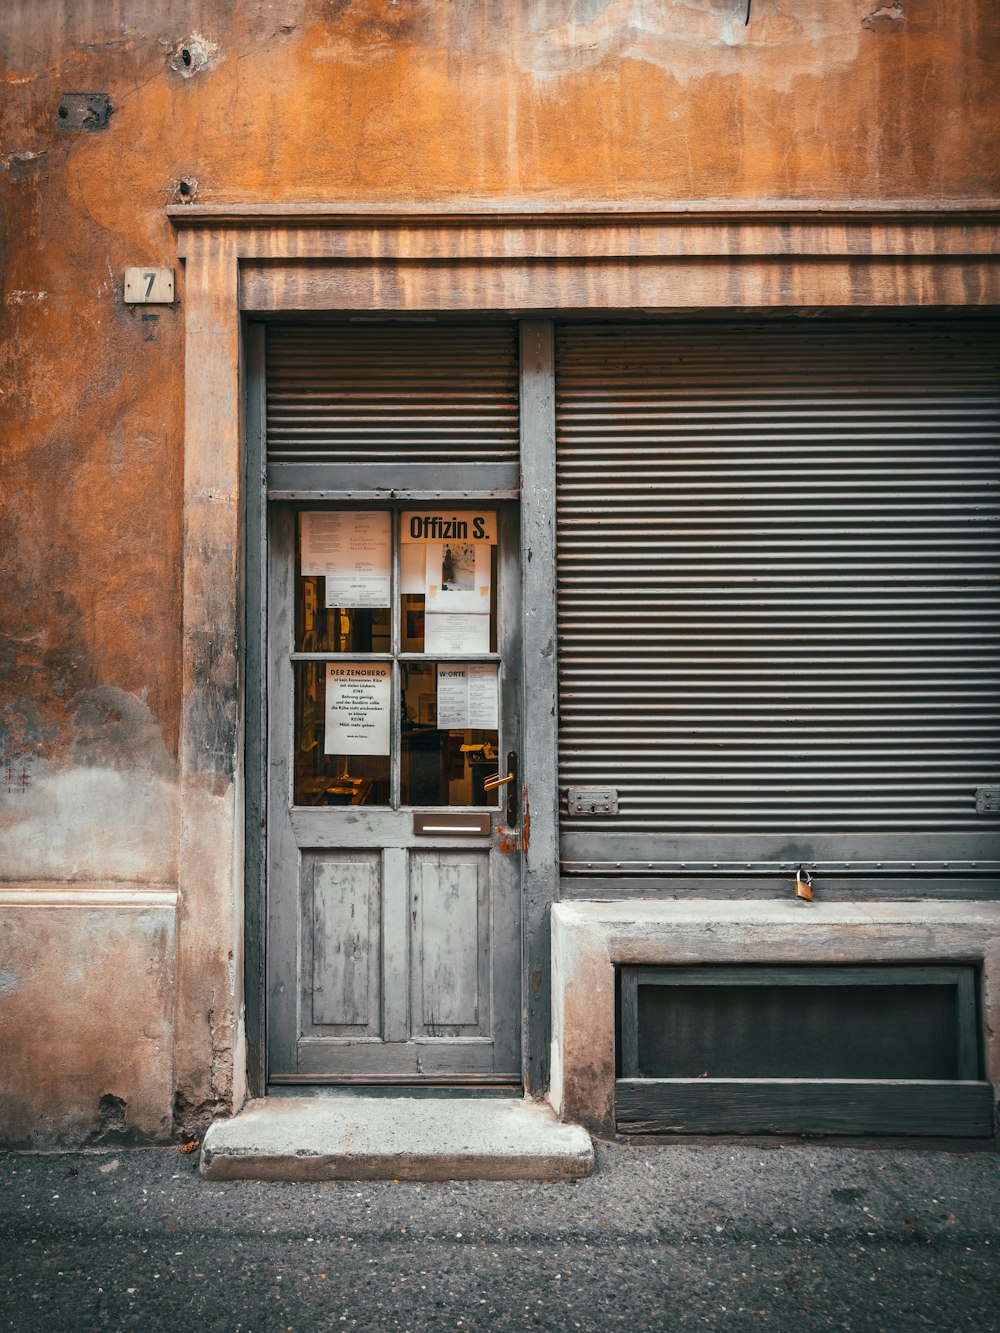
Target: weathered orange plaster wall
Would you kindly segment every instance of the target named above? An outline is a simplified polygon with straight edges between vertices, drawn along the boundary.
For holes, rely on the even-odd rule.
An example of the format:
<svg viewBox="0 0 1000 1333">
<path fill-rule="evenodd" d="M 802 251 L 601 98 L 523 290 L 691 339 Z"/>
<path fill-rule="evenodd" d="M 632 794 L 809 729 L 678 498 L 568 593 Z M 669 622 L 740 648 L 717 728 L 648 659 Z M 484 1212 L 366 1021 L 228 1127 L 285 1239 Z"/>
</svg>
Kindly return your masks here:
<svg viewBox="0 0 1000 1333">
<path fill-rule="evenodd" d="M 90 1142 L 102 1147 L 167 1137 L 171 1131 L 174 956 L 174 913 L 166 908 L 41 904 L 0 907 L 0 1052 L 19 1067 L 14 1077 L 5 1066 L 0 1084 L 0 1141 L 27 1146 Z"/>
<path fill-rule="evenodd" d="M 9 0 L 0 19 L 0 436 L 3 452 L 0 686 L 0 880 L 170 885 L 177 879 L 176 776 L 180 702 L 180 588 L 184 284 L 166 203 L 288 200 L 594 204 L 699 200 L 988 199 L 1000 194 L 1000 9 L 990 0 L 946 6 L 929 0 L 756 0 L 747 26 L 744 0 L 182 0 Z M 176 266 L 179 303 L 142 310 L 122 304 L 123 269 L 131 264 Z M 107 92 L 113 110 L 106 130 L 74 131 L 57 114 L 64 94 Z"/>
</svg>

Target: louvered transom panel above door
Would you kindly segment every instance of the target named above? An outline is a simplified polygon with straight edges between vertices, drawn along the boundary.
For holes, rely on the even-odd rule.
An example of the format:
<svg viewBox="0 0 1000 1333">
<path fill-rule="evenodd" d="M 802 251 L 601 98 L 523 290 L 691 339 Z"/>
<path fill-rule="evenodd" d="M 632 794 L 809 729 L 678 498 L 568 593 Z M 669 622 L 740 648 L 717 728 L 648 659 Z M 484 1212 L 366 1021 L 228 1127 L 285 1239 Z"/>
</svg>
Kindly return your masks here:
<svg viewBox="0 0 1000 1333">
<path fill-rule="evenodd" d="M 558 571 L 561 787 L 612 787 L 620 795 L 618 816 L 563 815 L 564 856 L 635 860 L 645 851 L 665 858 L 786 859 L 804 848 L 859 861 L 887 856 L 922 864 L 946 855 L 982 856 L 996 846 L 997 814 L 977 813 L 977 789 L 1000 784 L 1000 352 L 995 325 L 801 322 L 571 327 L 559 332 L 557 348 Z"/>
<path fill-rule="evenodd" d="M 272 325 L 267 330 L 267 391 L 266 414 L 268 483 L 272 492 L 342 489 L 361 484 L 376 468 L 381 485 L 396 471 L 402 481 L 453 486 L 457 469 L 477 469 L 466 473 L 480 489 L 504 478 L 517 483 L 519 392 L 515 326 L 510 322 L 472 325 L 367 323 Z"/>
</svg>

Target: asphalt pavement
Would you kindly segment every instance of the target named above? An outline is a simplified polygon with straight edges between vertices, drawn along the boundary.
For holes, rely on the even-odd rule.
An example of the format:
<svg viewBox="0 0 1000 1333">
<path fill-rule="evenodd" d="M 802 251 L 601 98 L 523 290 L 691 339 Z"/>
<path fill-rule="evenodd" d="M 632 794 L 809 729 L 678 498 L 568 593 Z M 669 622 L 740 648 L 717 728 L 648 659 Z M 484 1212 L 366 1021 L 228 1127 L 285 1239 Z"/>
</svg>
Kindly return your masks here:
<svg viewBox="0 0 1000 1333">
<path fill-rule="evenodd" d="M 209 1183 L 197 1176 L 195 1156 L 168 1149 L 49 1155 L 0 1155 L 0 1327 L 11 1330 L 218 1330 L 227 1333 L 302 1333 L 324 1329 L 577 1330 L 887 1330 L 1000 1330 L 1000 1155 L 986 1152 L 741 1144 L 598 1146 L 597 1174 L 578 1183 Z"/>
</svg>

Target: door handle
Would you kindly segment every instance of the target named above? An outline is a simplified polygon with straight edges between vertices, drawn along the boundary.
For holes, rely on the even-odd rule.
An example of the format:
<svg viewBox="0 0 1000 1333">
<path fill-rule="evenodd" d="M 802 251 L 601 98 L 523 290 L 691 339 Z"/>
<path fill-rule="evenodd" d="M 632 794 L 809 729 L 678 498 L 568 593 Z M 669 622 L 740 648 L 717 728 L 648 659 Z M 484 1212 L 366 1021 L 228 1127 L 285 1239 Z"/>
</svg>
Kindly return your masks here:
<svg viewBox="0 0 1000 1333">
<path fill-rule="evenodd" d="M 508 828 L 515 828 L 519 824 L 521 799 L 518 778 L 518 758 L 516 752 L 510 750 L 507 755 L 507 774 L 498 773 L 484 780 L 483 791 L 495 790 L 501 787 L 508 787 L 505 811 L 505 820 Z"/>
</svg>

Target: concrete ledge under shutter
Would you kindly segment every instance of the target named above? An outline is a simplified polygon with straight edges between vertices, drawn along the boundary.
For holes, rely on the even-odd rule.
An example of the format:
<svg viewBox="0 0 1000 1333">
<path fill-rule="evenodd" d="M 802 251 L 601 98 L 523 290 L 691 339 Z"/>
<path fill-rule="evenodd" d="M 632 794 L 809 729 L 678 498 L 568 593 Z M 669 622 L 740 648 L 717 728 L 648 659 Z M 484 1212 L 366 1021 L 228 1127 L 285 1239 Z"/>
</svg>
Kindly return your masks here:
<svg viewBox="0 0 1000 1333">
<path fill-rule="evenodd" d="M 981 1027 L 985 1081 L 993 1084 L 994 1105 L 1000 1069 L 1000 902 L 813 902 L 745 900 L 705 900 L 659 901 L 624 899 L 611 902 L 581 901 L 556 903 L 552 910 L 552 1055 L 551 1102 L 561 1117 L 584 1125 L 593 1133 L 611 1138 L 616 1133 L 615 972 L 616 965 L 786 964 L 969 963 L 981 967 Z"/>
</svg>

